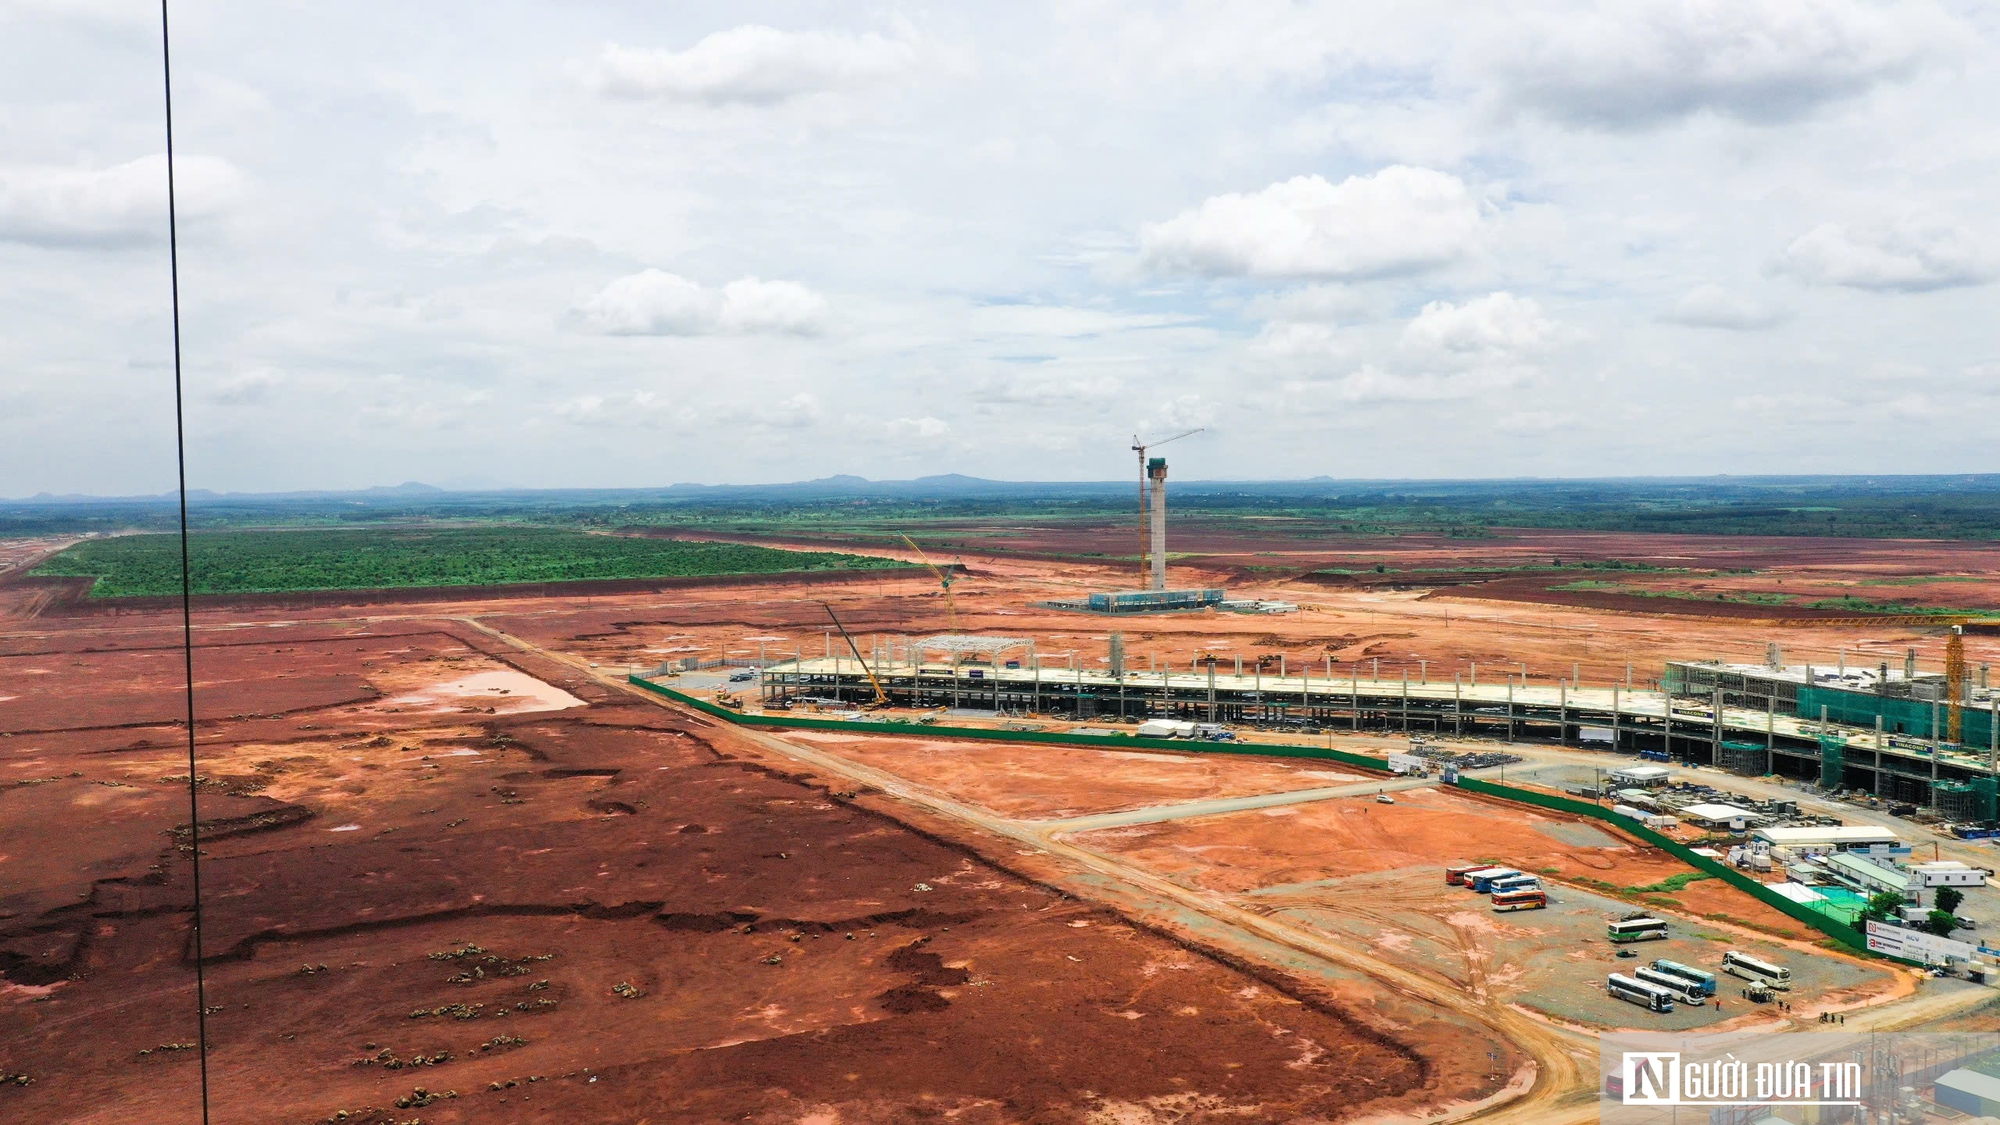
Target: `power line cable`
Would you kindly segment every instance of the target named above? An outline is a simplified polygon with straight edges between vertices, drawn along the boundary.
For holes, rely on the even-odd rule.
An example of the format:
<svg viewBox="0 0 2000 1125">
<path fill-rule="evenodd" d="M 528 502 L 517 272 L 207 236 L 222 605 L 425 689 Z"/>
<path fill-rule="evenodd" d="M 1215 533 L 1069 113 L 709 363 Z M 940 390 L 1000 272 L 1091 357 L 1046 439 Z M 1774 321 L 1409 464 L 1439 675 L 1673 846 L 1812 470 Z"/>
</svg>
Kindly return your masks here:
<svg viewBox="0 0 2000 1125">
<path fill-rule="evenodd" d="M 192 940 L 197 1000 L 197 1045 L 200 1071 L 201 1121 L 209 1125 L 210 1113 L 207 1019 L 203 941 L 196 726 L 191 601 L 191 578 L 182 377 L 182 357 L 178 276 L 177 218 L 176 212 L 168 0 L 161 0 L 161 35 L 166 144 L 167 189 L 175 410 L 181 566 L 184 668 L 186 686 L 189 822 L 188 844 L 191 860 L 193 901 Z"/>
</svg>

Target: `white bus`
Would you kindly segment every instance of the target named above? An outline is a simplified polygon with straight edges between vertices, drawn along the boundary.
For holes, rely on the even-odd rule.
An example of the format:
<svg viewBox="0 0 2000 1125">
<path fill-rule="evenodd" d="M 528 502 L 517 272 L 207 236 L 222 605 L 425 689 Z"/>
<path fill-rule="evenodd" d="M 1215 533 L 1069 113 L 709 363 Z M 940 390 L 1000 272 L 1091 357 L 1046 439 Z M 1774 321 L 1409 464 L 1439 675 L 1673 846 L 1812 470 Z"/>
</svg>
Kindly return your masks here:
<svg viewBox="0 0 2000 1125">
<path fill-rule="evenodd" d="M 1674 976 L 1698 985 L 1706 996 L 1715 996 L 1717 991 L 1717 979 L 1714 974 L 1679 962 L 1659 958 L 1651 963 L 1654 970 Z"/>
<path fill-rule="evenodd" d="M 1724 971 L 1770 988 L 1780 990 L 1788 990 L 1791 985 L 1791 974 L 1789 969 L 1731 949 L 1724 954 L 1722 966 Z"/>
<path fill-rule="evenodd" d="M 1699 984 L 1650 967 L 1640 966 L 1634 970 L 1633 976 L 1640 980 L 1667 990 L 1676 1002 L 1698 1006 L 1705 1002 L 1705 994 Z"/>
<path fill-rule="evenodd" d="M 1548 903 L 1546 893 L 1538 887 L 1508 891 L 1499 891 L 1492 896 L 1491 907 L 1495 912 L 1508 912 L 1522 910 L 1545 909 Z"/>
<path fill-rule="evenodd" d="M 1609 995 L 1647 1008 L 1656 1012 L 1670 1012 L 1674 1010 L 1673 995 L 1667 990 L 1656 985 L 1617 974 L 1607 976 L 1606 990 Z"/>
<path fill-rule="evenodd" d="M 1665 940 L 1668 936 L 1667 923 L 1663 920 L 1647 916 L 1612 921 L 1607 923 L 1607 939 L 1614 943 L 1625 943 L 1650 940 Z"/>
</svg>

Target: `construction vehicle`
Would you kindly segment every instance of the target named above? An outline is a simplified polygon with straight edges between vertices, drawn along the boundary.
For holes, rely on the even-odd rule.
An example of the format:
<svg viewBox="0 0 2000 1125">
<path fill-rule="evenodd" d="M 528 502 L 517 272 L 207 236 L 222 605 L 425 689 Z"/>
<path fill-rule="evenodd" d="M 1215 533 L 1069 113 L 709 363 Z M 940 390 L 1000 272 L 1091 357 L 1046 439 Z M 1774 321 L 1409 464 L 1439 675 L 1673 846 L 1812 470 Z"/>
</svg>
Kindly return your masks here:
<svg viewBox="0 0 2000 1125">
<path fill-rule="evenodd" d="M 961 561 L 955 560 L 948 569 L 941 569 L 931 562 L 923 550 L 905 533 L 897 533 L 911 549 L 916 552 L 923 566 L 930 570 L 940 583 L 947 610 L 948 632 L 957 633 L 955 604 L 951 589 L 958 571 L 961 567 Z"/>
<path fill-rule="evenodd" d="M 866 675 L 875 693 L 875 700 L 863 705 L 863 709 L 874 710 L 890 706 L 890 701 L 875 672 L 861 654 L 856 643 L 829 605 L 822 603 L 822 607 L 829 615 Z"/>
</svg>

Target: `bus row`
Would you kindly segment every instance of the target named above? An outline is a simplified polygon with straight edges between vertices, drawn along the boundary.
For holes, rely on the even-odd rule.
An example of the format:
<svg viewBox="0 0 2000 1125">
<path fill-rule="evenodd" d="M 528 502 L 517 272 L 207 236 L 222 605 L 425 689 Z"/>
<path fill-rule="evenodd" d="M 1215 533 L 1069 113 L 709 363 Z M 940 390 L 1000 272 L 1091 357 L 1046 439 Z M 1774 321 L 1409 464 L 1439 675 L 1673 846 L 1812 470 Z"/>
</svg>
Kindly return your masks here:
<svg viewBox="0 0 2000 1125">
<path fill-rule="evenodd" d="M 1465 864 L 1446 867 L 1447 885 L 1466 886 L 1479 893 L 1492 895 L 1492 908 L 1497 912 L 1547 908 L 1547 896 L 1537 876 L 1506 867 Z"/>
</svg>

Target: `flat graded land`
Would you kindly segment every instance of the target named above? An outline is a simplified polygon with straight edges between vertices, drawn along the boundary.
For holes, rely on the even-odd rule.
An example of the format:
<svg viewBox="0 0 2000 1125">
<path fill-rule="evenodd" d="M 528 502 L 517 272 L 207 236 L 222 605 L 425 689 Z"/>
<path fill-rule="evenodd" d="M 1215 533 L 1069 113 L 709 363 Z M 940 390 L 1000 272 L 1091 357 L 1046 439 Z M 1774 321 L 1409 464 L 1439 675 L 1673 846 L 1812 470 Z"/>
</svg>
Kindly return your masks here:
<svg viewBox="0 0 2000 1125">
<path fill-rule="evenodd" d="M 1196 817 L 1078 834 L 1078 843 L 1132 859 L 1190 885 L 1230 894 L 1422 866 L 1441 869 L 1452 862 L 1491 862 L 1581 886 L 1647 887 L 1689 869 L 1666 853 L 1575 819 L 1469 795 L 1450 788 L 1418 787 L 1397 792 L 1392 806 L 1359 796 L 1211 817 Z M 1783 937 L 1806 937 L 1800 924 L 1715 880 L 1700 880 L 1671 893 L 1679 908 L 1693 914 L 1722 913 Z"/>
<path fill-rule="evenodd" d="M 790 732 L 787 738 L 826 748 L 842 756 L 879 767 L 1006 816 L 1022 819 L 1055 819 L 1187 801 L 1312 789 L 1364 780 L 1362 775 L 1329 762 L 1286 760 L 1257 756 L 1094 749 L 1059 746 L 902 737 L 860 737 L 839 732 Z"/>
</svg>

